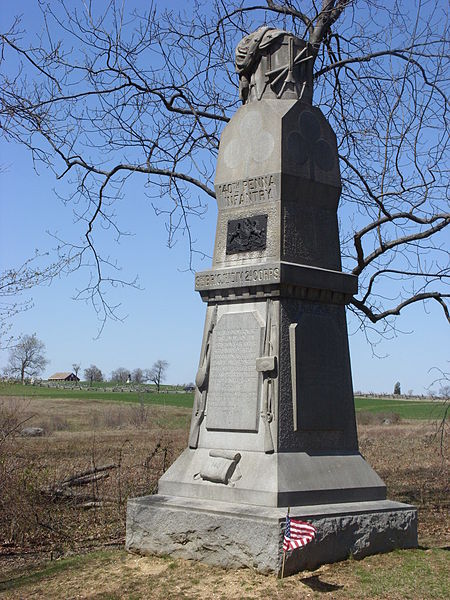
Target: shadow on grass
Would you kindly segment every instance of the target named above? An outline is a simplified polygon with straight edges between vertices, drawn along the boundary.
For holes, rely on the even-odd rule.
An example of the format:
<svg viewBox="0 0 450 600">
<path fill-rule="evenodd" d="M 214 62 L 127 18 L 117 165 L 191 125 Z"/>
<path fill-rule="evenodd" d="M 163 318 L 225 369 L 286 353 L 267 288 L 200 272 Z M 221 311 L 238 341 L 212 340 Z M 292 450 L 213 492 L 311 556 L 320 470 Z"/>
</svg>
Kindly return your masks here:
<svg viewBox="0 0 450 600">
<path fill-rule="evenodd" d="M 38 583 L 44 579 L 58 574 L 63 571 L 79 568 L 90 561 L 95 560 L 101 564 L 104 564 L 116 558 L 115 550 L 99 550 L 91 553 L 66 558 L 42 565 L 35 569 L 28 570 L 15 576 L 0 581 L 0 592 L 10 591 L 26 585 Z"/>
<path fill-rule="evenodd" d="M 339 585 L 331 584 L 320 580 L 320 575 L 313 575 L 313 576 L 302 578 L 300 581 L 314 591 L 327 593 L 328 592 L 336 591 L 343 588 L 343 585 Z"/>
<path fill-rule="evenodd" d="M 30 572 L 23 573 L 5 580 L 0 580 L 0 592 L 10 591 L 25 585 L 36 583 L 47 577 L 54 575 L 71 565 L 70 561 L 61 561 L 61 563 L 54 563 L 50 565 L 41 567 L 30 573 Z"/>
</svg>

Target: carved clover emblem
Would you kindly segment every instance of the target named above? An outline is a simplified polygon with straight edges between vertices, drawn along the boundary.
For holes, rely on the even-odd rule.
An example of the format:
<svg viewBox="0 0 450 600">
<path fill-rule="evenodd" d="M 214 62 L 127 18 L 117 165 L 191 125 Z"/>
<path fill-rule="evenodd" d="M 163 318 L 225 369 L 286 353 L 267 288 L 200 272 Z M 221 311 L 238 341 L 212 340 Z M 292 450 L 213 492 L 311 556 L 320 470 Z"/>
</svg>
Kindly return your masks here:
<svg viewBox="0 0 450 600">
<path fill-rule="evenodd" d="M 329 143 L 321 137 L 320 123 L 317 117 L 309 110 L 303 110 L 298 119 L 298 129 L 290 133 L 288 139 L 288 149 L 291 161 L 300 166 L 310 160 L 323 171 L 331 171 L 335 165 L 335 158 L 334 153 Z"/>
<path fill-rule="evenodd" d="M 258 111 L 247 111 L 241 119 L 238 136 L 232 139 L 225 148 L 224 153 L 224 158 L 226 165 L 230 168 L 236 168 L 241 162 L 254 161 L 258 163 L 264 163 L 270 156 L 274 148 L 274 140 L 272 134 L 265 130 L 262 117 Z M 243 148 L 247 148 L 247 152 L 243 152 Z"/>
</svg>

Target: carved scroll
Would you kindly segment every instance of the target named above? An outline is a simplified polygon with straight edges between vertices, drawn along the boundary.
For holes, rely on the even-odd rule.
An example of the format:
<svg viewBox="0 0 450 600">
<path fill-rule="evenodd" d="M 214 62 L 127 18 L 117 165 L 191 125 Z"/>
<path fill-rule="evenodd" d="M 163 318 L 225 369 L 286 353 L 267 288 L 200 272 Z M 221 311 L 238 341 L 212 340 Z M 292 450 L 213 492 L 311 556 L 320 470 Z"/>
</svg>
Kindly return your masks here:
<svg viewBox="0 0 450 600">
<path fill-rule="evenodd" d="M 209 453 L 209 460 L 199 473 L 194 474 L 194 479 L 202 479 L 209 482 L 227 485 L 230 483 L 235 473 L 236 467 L 241 458 L 240 454 L 235 452 L 219 450 L 211 450 Z"/>
<path fill-rule="evenodd" d="M 210 363 L 211 353 L 211 338 L 217 319 L 217 305 L 215 305 L 211 317 L 202 354 L 200 358 L 200 365 L 195 380 L 196 386 L 194 402 L 194 412 L 189 437 L 189 447 L 194 449 L 198 447 L 198 442 L 200 430 L 200 426 L 205 414 Z"/>
</svg>

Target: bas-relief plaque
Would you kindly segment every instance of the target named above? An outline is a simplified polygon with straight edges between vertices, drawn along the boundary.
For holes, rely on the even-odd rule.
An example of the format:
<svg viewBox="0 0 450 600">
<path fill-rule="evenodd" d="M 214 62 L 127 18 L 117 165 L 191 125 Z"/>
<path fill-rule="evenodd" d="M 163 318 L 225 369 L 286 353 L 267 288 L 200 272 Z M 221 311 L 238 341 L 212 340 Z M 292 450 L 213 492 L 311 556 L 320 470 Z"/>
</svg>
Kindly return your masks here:
<svg viewBox="0 0 450 600">
<path fill-rule="evenodd" d="M 258 250 L 262 250 L 266 248 L 267 225 L 268 214 L 258 215 L 242 219 L 228 220 L 227 231 L 226 254 L 233 254 L 242 252 L 246 252 Z"/>
<path fill-rule="evenodd" d="M 256 312 L 226 313 L 219 320 L 213 333 L 207 405 L 206 428 L 211 429 L 237 431 L 258 431 L 258 404 L 259 374 L 256 369 L 256 359 L 260 356 L 262 333 L 263 328 Z"/>
</svg>

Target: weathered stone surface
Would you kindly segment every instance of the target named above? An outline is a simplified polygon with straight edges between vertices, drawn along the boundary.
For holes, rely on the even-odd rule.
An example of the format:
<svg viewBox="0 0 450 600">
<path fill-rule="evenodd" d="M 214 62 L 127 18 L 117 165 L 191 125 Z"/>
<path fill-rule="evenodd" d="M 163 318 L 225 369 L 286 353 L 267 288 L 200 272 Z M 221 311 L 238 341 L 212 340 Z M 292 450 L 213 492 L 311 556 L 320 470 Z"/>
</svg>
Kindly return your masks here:
<svg viewBox="0 0 450 600">
<path fill-rule="evenodd" d="M 156 554 L 187 558 L 225 567 L 251 567 L 261 572 L 279 573 L 281 568 L 283 529 L 286 510 L 262 508 L 225 503 L 182 499 L 159 495 L 144 497 L 128 502 L 126 547 L 130 551 L 145 554 Z M 374 502 L 295 507 L 291 508 L 291 516 L 311 522 L 317 530 L 316 540 L 304 548 L 295 550 L 286 560 L 285 571 L 286 575 L 306 569 L 313 569 L 322 564 L 346 559 L 351 555 L 357 558 L 380 552 L 385 552 L 398 548 L 411 548 L 417 546 L 417 509 L 408 505 L 387 501 Z"/>
</svg>

